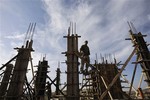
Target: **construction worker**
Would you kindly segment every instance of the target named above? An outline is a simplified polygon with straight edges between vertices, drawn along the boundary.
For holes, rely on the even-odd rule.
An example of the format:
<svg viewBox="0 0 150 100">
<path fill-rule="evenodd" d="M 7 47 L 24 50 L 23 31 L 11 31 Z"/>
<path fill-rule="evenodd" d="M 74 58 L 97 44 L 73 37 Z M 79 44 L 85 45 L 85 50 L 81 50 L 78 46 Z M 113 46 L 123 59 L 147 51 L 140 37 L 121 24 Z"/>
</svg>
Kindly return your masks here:
<svg viewBox="0 0 150 100">
<path fill-rule="evenodd" d="M 81 46 L 80 51 L 82 59 L 81 60 L 81 68 L 80 69 L 81 73 L 84 73 L 83 68 L 84 70 L 84 66 L 86 63 L 85 73 L 88 73 L 88 63 L 90 63 L 90 57 L 89 59 L 90 52 L 89 48 L 87 44 L 88 44 L 88 41 L 86 40 L 84 45 Z"/>
</svg>

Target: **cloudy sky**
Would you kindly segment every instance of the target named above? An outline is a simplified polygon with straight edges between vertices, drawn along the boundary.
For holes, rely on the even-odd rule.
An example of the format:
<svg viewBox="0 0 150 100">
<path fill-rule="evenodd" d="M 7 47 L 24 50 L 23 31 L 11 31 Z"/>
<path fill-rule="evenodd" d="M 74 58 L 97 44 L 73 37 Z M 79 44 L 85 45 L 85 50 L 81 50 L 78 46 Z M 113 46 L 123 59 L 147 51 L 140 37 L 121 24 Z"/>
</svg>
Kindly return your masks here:
<svg viewBox="0 0 150 100">
<path fill-rule="evenodd" d="M 76 22 L 77 32 L 81 37 L 79 40 L 79 48 L 85 40 L 88 40 L 91 53 L 90 57 L 91 59 L 91 63 L 93 63 L 97 55 L 99 62 L 101 62 L 100 55 L 106 56 L 106 58 L 110 60 L 115 57 L 119 63 L 119 61 L 125 62 L 128 57 L 131 53 L 133 49 L 131 42 L 124 39 L 129 37 L 129 29 L 127 21 L 132 21 L 138 33 L 140 30 L 144 34 L 149 35 L 144 39 L 150 43 L 150 0 L 0 0 L 0 64 L 4 64 L 14 56 L 18 53 L 13 49 L 13 48 L 22 46 L 24 41 L 25 35 L 28 28 L 30 22 L 36 22 L 37 24 L 35 32 L 33 39 L 34 42 L 33 47 L 35 51 L 32 55 L 34 65 L 37 65 L 39 60 L 41 59 L 41 56 L 46 54 L 46 58 L 49 62 L 51 72 L 50 72 L 49 76 L 53 78 L 55 77 L 55 71 L 58 65 L 58 62 L 64 62 L 66 59 L 66 57 L 60 53 L 66 51 L 66 40 L 63 36 L 67 35 L 67 30 L 71 22 L 69 21 Z M 131 77 L 133 67 L 128 65 L 125 73 Z M 140 74 L 140 65 L 137 72 L 137 80 L 139 80 Z M 60 64 L 62 70 L 65 71 L 66 65 L 63 63 Z M 111 57 L 108 57 L 109 54 L 111 54 Z"/>
</svg>

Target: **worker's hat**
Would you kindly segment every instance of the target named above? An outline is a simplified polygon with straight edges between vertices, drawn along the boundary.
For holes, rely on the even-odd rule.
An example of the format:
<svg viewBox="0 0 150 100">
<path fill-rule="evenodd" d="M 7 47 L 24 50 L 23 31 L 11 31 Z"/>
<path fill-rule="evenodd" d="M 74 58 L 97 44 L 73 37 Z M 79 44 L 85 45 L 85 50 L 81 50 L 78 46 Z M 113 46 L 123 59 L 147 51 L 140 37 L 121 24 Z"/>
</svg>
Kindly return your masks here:
<svg viewBox="0 0 150 100">
<path fill-rule="evenodd" d="M 85 42 L 86 43 L 88 43 L 87 39 Z"/>
</svg>

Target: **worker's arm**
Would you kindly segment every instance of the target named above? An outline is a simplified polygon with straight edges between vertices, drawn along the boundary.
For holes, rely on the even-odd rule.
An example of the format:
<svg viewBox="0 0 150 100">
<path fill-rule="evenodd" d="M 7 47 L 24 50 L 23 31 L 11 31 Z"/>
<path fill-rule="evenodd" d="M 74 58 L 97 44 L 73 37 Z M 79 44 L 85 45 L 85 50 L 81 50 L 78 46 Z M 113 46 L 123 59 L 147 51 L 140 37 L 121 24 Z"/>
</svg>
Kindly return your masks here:
<svg viewBox="0 0 150 100">
<path fill-rule="evenodd" d="M 83 52 L 83 44 L 80 49 L 80 53 Z"/>
</svg>

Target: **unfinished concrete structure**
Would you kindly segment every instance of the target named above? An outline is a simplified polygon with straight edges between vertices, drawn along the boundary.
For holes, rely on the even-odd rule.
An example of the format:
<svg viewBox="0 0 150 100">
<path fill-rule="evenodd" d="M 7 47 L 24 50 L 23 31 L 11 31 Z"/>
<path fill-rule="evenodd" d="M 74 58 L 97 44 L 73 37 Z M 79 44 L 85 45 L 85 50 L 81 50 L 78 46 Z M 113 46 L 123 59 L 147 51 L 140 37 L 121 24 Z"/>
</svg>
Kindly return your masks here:
<svg viewBox="0 0 150 100">
<path fill-rule="evenodd" d="M 14 99 L 16 100 L 20 100 L 22 95 L 23 95 L 23 88 L 25 80 L 27 69 L 31 51 L 33 51 L 32 46 L 33 41 L 31 40 L 32 41 L 27 41 L 26 44 L 25 49 L 24 47 L 20 48 L 16 48 L 18 51 L 19 55 L 16 60 L 15 66 L 14 68 L 12 77 L 10 83 L 6 97 L 6 100 L 10 100 Z"/>
<path fill-rule="evenodd" d="M 45 88 L 46 84 L 47 73 L 48 71 L 47 70 L 49 66 L 48 65 L 48 60 L 47 62 L 44 58 L 43 61 L 39 61 L 39 63 L 37 67 L 38 67 L 38 68 L 35 81 L 35 94 L 36 100 L 44 100 L 45 93 L 46 87 Z"/>
<path fill-rule="evenodd" d="M 130 31 L 130 38 L 127 40 L 131 40 L 133 44 L 133 46 L 136 51 L 135 51 L 137 58 L 136 56 L 136 61 L 132 63 L 134 63 L 135 64 L 134 69 L 133 75 L 132 77 L 131 84 L 129 92 L 129 96 L 130 96 L 134 79 L 138 64 L 140 64 L 141 68 L 142 68 L 142 72 L 139 84 L 137 91 L 138 93 L 142 98 L 143 99 L 145 99 L 141 86 L 143 75 L 145 78 L 145 80 L 143 80 L 147 83 L 148 87 L 147 87 L 150 91 L 150 53 L 148 47 L 148 45 L 144 39 L 145 36 L 146 38 L 146 35 L 142 35 L 142 33 L 141 32 L 137 32 L 132 22 L 128 22 L 128 24 L 130 28 L 129 33 Z"/>
<path fill-rule="evenodd" d="M 131 36 L 132 43 L 134 44 L 134 49 L 131 54 L 127 59 L 120 69 L 121 70 L 118 70 L 117 65 L 117 63 L 111 63 L 105 62 L 92 64 L 86 63 L 89 65 L 90 69 L 88 74 L 85 74 L 79 73 L 78 67 L 80 65 L 78 61 L 80 57 L 81 60 L 82 58 L 78 50 L 78 38 L 81 37 L 76 34 L 76 30 L 75 25 L 71 24 L 68 30 L 68 35 L 63 37 L 67 39 L 67 51 L 64 53 L 67 58 L 66 62 L 67 66 L 67 73 L 66 71 L 67 77 L 67 84 L 65 84 L 63 88 L 59 87 L 61 83 L 60 72 L 61 72 L 60 68 L 57 68 L 56 78 L 52 80 L 47 74 L 48 62 L 49 61 L 44 60 L 40 62 L 39 61 L 38 69 L 36 75 L 33 73 L 33 79 L 29 83 L 26 76 L 28 63 L 31 59 L 31 51 L 33 51 L 32 46 L 32 38 L 31 40 L 27 40 L 25 46 L 20 48 L 15 48 L 18 50 L 18 54 L 13 58 L 1 67 L 0 70 L 6 66 L 9 66 L 9 63 L 15 59 L 16 59 L 16 62 L 13 70 L 10 65 L 9 69 L 10 68 L 8 72 L 3 75 L 3 80 L 2 80 L 0 85 L 0 89 L 4 90 L 5 91 L 0 91 L 0 97 L 3 99 L 10 100 L 14 99 L 16 100 L 25 99 L 25 98 L 29 100 L 44 100 L 47 98 L 50 99 L 57 98 L 61 100 L 95 100 L 112 99 L 110 100 L 117 99 L 131 99 L 131 95 L 122 91 L 120 79 L 121 74 L 133 56 L 134 55 L 136 54 L 138 59 L 135 63 L 134 61 L 135 65 L 138 64 L 142 65 L 143 72 L 146 76 L 146 81 L 148 84 L 148 88 L 149 86 L 149 69 L 150 71 L 149 64 L 150 59 L 149 56 L 149 51 L 145 42 L 142 34 L 141 33 L 135 34 L 130 31 L 131 32 L 130 36 Z M 55 93 L 51 93 L 51 87 L 53 84 L 56 88 L 56 89 Z M 140 94 L 144 93 L 139 87 L 135 92 Z M 79 80 L 79 74 L 83 75 L 82 84 Z M 133 87 L 133 81 L 131 83 L 129 93 Z M 29 33 L 34 26 L 32 24 L 29 30 Z M 46 83 L 46 79 L 47 79 L 51 81 Z M 145 99 L 143 95 L 141 99 Z M 149 96 L 149 94 L 147 91 L 147 95 Z M 133 79 L 135 74 L 134 74 L 132 78 Z M 26 92 L 27 88 L 29 90 Z M 31 84 L 34 83 L 34 86 Z M 44 96 L 47 96 L 45 99 Z M 12 76 L 11 74 L 12 71 Z"/>
<path fill-rule="evenodd" d="M 100 83 L 100 92 L 99 96 L 100 95 L 105 91 L 107 87 L 106 88 L 105 83 L 108 87 L 108 83 L 109 85 L 113 79 L 118 73 L 118 69 L 116 65 L 117 64 L 112 64 L 105 63 L 101 64 L 98 64 L 96 65 L 98 69 L 99 71 L 100 69 L 99 76 L 101 77 L 96 80 L 99 84 Z M 122 89 L 121 84 L 120 78 L 117 79 L 117 80 L 110 90 L 109 89 L 110 94 L 113 99 L 123 99 Z M 111 99 L 109 95 L 109 94 L 106 95 L 104 99 Z M 97 88 L 96 86 L 95 89 Z"/>
<path fill-rule="evenodd" d="M 67 58 L 66 65 L 67 63 L 67 94 L 66 99 L 69 100 L 79 100 L 79 79 L 78 64 L 79 64 L 78 61 L 78 56 L 74 54 L 76 53 L 73 52 L 78 52 L 78 38 L 81 37 L 77 35 L 75 30 L 77 29 L 73 28 L 73 24 L 71 24 L 68 30 L 68 36 L 64 36 L 64 38 L 67 38 L 67 50 L 66 54 Z"/>
<path fill-rule="evenodd" d="M 132 42 L 134 46 L 134 47 L 138 48 L 136 50 L 136 54 L 138 58 L 138 61 L 135 63 L 139 63 L 141 66 L 143 70 L 143 72 L 145 75 L 145 80 L 150 88 L 150 53 L 148 49 L 147 45 L 143 37 L 147 36 L 146 35 L 142 35 L 142 33 L 141 32 L 137 33 L 133 33 L 132 29 L 131 31 L 130 29 L 130 35 Z"/>
<path fill-rule="evenodd" d="M 57 68 L 56 73 L 56 92 L 55 90 L 56 95 L 60 95 L 59 89 L 60 85 L 60 72 L 61 74 L 60 68 Z"/>
<path fill-rule="evenodd" d="M 84 75 L 84 76 L 83 80 L 85 81 L 82 86 L 81 89 L 80 94 L 81 92 L 81 100 L 99 100 L 101 95 L 102 95 L 102 93 L 106 90 L 108 86 L 116 75 L 118 74 L 118 69 L 116 65 L 117 64 L 108 63 L 103 62 L 103 63 L 96 64 L 96 63 L 92 65 L 91 69 L 87 75 Z M 124 97 L 123 98 L 123 93 L 121 85 L 121 82 L 119 78 L 118 78 L 114 85 L 112 87 L 108 92 L 106 96 L 105 95 L 104 99 L 123 99 Z"/>
<path fill-rule="evenodd" d="M 2 89 L 7 88 L 6 92 L 4 89 L 5 93 L 6 94 L 2 93 L 2 95 L 0 95 L 4 98 L 2 99 L 11 100 L 18 100 L 22 99 L 22 98 L 24 94 L 24 90 L 23 90 L 25 82 L 26 82 L 26 77 L 27 69 L 29 61 L 31 58 L 31 51 L 33 51 L 32 46 L 33 42 L 32 38 L 34 29 L 35 28 L 35 24 L 31 24 L 30 23 L 29 28 L 27 32 L 27 36 L 29 36 L 29 37 L 25 39 L 25 44 L 20 48 L 15 48 L 18 52 L 18 54 L 5 64 L 0 68 L 1 69 L 5 67 L 5 65 L 6 67 L 7 65 L 6 70 L 9 70 L 9 73 L 5 74 L 4 80 L 8 81 L 7 82 L 7 84 L 5 84 L 1 83 Z M 8 64 L 11 62 L 16 59 L 15 64 L 13 69 L 12 70 L 12 65 Z M 10 79 L 7 79 L 8 78 Z"/>
</svg>

